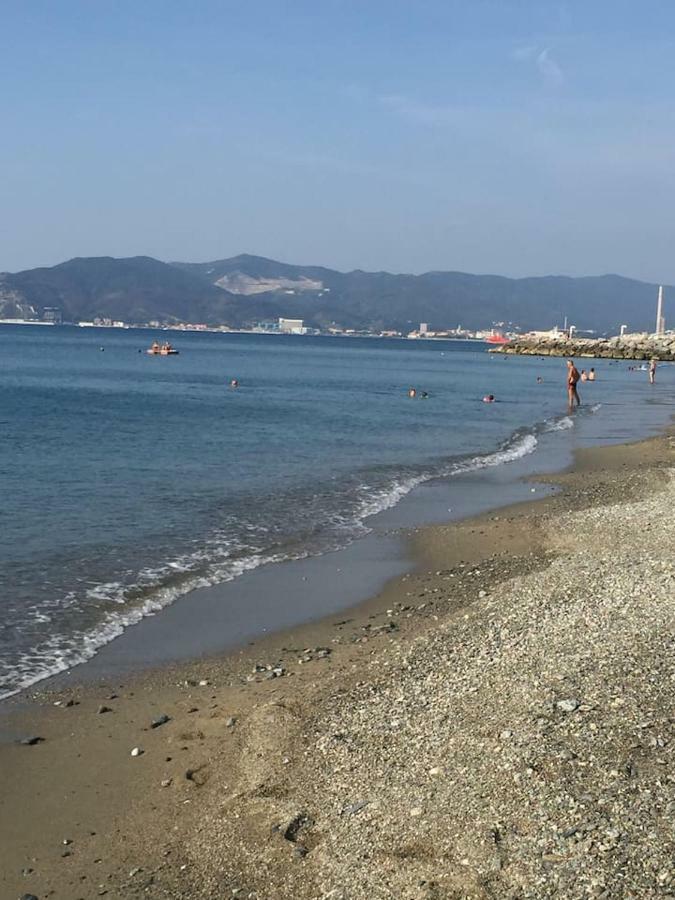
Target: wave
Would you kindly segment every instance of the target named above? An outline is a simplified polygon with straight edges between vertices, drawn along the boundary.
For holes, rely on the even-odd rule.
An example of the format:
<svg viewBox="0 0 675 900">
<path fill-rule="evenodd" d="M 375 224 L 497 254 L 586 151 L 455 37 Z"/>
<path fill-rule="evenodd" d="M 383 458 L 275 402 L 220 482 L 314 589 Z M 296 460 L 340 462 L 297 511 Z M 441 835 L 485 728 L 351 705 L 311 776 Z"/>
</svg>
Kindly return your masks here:
<svg viewBox="0 0 675 900">
<path fill-rule="evenodd" d="M 570 429 L 574 427 L 574 419 L 570 416 L 565 416 L 556 420 L 550 420 L 545 424 L 544 431 L 549 432 L 562 431 Z"/>
<path fill-rule="evenodd" d="M 0 700 L 15 694 L 46 678 L 68 670 L 90 659 L 104 646 L 147 617 L 155 614 L 182 596 L 196 589 L 230 581 L 263 565 L 296 559 L 339 549 L 371 531 L 367 520 L 393 506 L 423 482 L 510 463 L 535 452 L 541 433 L 567 430 L 575 425 L 570 416 L 555 420 L 548 420 L 530 429 L 519 430 L 492 452 L 447 461 L 437 466 L 388 479 L 384 485 L 362 480 L 357 486 L 355 502 L 349 513 L 334 513 L 326 533 L 311 541 L 265 545 L 266 530 L 244 524 L 243 529 L 258 538 L 258 543 L 234 540 L 224 535 L 217 535 L 203 542 L 200 547 L 160 565 L 143 568 L 127 581 L 113 580 L 91 586 L 83 593 L 87 601 L 110 606 L 95 627 L 74 630 L 67 635 L 55 634 L 40 642 L 11 666 L 0 672 Z"/>
</svg>

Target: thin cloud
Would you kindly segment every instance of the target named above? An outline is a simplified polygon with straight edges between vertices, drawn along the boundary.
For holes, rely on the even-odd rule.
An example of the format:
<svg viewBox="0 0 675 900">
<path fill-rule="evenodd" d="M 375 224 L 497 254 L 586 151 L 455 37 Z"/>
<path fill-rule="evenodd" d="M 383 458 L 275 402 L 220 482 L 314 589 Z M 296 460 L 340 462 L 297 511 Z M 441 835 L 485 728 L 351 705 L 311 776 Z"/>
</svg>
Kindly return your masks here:
<svg viewBox="0 0 675 900">
<path fill-rule="evenodd" d="M 543 79 L 548 83 L 555 86 L 563 85 L 565 79 L 562 69 L 555 59 L 551 56 L 550 49 L 546 48 L 539 53 L 536 59 L 537 68 Z"/>
<path fill-rule="evenodd" d="M 541 80 L 551 86 L 561 86 L 565 81 L 565 76 L 561 66 L 552 55 L 550 48 L 541 48 L 535 45 L 526 45 L 514 49 L 511 54 L 511 58 L 519 63 L 528 64 L 533 64 Z"/>
</svg>

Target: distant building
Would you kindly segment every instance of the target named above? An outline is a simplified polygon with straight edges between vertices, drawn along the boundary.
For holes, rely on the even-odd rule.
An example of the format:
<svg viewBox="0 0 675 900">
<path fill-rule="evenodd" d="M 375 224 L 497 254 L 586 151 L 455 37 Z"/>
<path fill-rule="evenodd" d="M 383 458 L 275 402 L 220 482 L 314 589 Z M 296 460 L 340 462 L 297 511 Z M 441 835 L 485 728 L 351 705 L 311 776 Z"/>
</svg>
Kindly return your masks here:
<svg viewBox="0 0 675 900">
<path fill-rule="evenodd" d="M 56 307 L 44 307 L 42 318 L 44 322 L 48 322 L 54 324 L 61 324 L 62 320 L 62 313 L 60 308 Z"/>
<path fill-rule="evenodd" d="M 422 335 L 427 333 L 428 331 L 428 323 L 420 323 L 419 329 L 419 333 Z"/>
<path fill-rule="evenodd" d="M 307 330 L 304 326 L 304 319 L 293 319 L 280 317 L 278 320 L 278 330 L 283 333 L 296 334 L 306 334 Z"/>
</svg>

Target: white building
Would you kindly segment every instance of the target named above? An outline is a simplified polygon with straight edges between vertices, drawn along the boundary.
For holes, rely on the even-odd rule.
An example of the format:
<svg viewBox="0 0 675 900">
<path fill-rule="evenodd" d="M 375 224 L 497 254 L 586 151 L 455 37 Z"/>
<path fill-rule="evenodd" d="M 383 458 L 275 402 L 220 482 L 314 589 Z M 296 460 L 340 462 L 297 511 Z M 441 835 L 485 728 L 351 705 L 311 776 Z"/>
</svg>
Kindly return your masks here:
<svg viewBox="0 0 675 900">
<path fill-rule="evenodd" d="M 278 320 L 278 327 L 280 332 L 294 334 L 306 334 L 307 330 L 304 326 L 304 319 L 293 319 L 280 317 Z"/>
<path fill-rule="evenodd" d="M 428 331 L 428 323 L 420 323 L 419 329 L 419 333 L 422 334 L 426 334 Z"/>
</svg>

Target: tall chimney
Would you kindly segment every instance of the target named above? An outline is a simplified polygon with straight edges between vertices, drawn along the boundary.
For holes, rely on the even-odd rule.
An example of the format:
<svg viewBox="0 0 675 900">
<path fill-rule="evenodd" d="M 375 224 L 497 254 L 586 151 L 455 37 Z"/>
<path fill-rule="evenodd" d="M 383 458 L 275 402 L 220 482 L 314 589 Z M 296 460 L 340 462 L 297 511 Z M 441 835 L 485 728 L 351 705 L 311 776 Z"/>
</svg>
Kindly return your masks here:
<svg viewBox="0 0 675 900">
<path fill-rule="evenodd" d="M 656 323 L 656 334 L 662 334 L 665 329 L 665 325 L 663 315 L 663 286 L 659 285 L 658 293 Z"/>
</svg>

